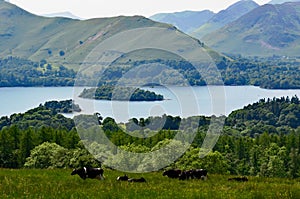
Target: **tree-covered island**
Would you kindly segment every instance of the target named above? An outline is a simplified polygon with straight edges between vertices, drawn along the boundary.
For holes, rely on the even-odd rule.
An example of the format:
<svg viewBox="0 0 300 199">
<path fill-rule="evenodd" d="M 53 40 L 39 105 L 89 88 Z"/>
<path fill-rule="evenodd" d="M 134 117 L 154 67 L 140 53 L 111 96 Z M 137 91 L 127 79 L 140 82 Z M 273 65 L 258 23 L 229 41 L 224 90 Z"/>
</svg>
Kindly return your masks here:
<svg viewBox="0 0 300 199">
<path fill-rule="evenodd" d="M 132 87 L 123 87 L 108 85 L 102 85 L 102 86 L 95 88 L 84 89 L 79 96 L 79 97 L 99 100 L 108 100 L 129 101 L 160 101 L 164 100 L 164 99 L 163 95 L 159 94 L 157 94 L 154 92 L 138 88 Z"/>
</svg>

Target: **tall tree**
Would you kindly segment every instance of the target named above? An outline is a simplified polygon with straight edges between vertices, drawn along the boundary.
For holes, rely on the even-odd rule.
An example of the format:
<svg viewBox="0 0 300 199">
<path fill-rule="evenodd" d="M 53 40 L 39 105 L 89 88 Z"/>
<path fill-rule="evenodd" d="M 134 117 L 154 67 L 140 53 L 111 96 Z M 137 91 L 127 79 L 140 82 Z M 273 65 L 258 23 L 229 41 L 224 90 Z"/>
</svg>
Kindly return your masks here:
<svg viewBox="0 0 300 199">
<path fill-rule="evenodd" d="M 13 152 L 13 144 L 12 140 L 13 140 L 10 134 L 9 135 L 9 130 L 6 128 L 0 132 L 0 167 L 3 167 L 8 168 L 12 166 Z"/>
<path fill-rule="evenodd" d="M 22 132 L 20 139 L 20 148 L 19 159 L 21 164 L 23 165 L 25 163 L 26 159 L 26 158 L 30 156 L 30 151 L 34 148 L 33 129 L 31 128 L 28 129 Z"/>
</svg>

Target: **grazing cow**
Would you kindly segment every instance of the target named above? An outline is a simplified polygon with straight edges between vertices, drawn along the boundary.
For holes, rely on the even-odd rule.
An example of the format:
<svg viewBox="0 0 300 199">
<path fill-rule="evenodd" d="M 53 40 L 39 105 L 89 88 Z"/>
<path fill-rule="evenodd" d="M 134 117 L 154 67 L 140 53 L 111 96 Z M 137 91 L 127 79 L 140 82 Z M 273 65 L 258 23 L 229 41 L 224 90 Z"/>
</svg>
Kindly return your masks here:
<svg viewBox="0 0 300 199">
<path fill-rule="evenodd" d="M 192 170 L 182 171 L 182 172 L 179 176 L 179 180 L 198 179 L 202 179 L 205 180 L 207 177 L 207 170 L 203 169 L 190 169 Z"/>
<path fill-rule="evenodd" d="M 140 178 L 136 178 L 138 179 L 132 178 L 128 179 L 128 182 L 146 182 L 146 180 L 142 177 Z"/>
<path fill-rule="evenodd" d="M 207 172 L 208 174 L 207 170 L 203 169 L 192 169 L 194 170 L 189 170 L 190 172 L 190 174 L 192 178 L 201 179 L 205 180 L 207 177 Z"/>
<path fill-rule="evenodd" d="M 125 174 L 126 175 L 117 177 L 117 181 L 128 181 L 128 179 L 129 179 L 127 175 Z"/>
<path fill-rule="evenodd" d="M 245 176 L 241 177 L 238 177 L 228 178 L 228 181 L 233 181 L 244 182 L 248 181 L 248 178 Z"/>
<path fill-rule="evenodd" d="M 87 178 L 95 179 L 94 178 L 101 180 L 104 180 L 104 175 L 103 177 L 104 170 L 100 168 L 95 168 L 85 167 L 81 167 L 83 168 L 75 169 L 72 171 L 71 175 L 75 175 L 78 174 L 81 178 L 85 180 Z"/>
<path fill-rule="evenodd" d="M 180 179 L 178 180 L 187 180 L 191 178 L 192 178 L 191 173 L 190 171 L 182 171 L 178 178 Z"/>
<path fill-rule="evenodd" d="M 163 176 L 168 176 L 170 178 L 179 178 L 180 174 L 181 176 L 182 171 L 178 169 L 170 169 L 168 170 L 167 170 L 163 172 Z"/>
</svg>

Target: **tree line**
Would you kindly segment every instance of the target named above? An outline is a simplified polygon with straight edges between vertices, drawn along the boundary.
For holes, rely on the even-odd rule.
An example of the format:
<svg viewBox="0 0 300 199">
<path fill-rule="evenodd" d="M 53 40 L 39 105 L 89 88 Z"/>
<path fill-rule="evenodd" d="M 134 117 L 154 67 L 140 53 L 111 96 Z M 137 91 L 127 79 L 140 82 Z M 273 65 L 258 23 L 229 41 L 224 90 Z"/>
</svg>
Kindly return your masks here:
<svg viewBox="0 0 300 199">
<path fill-rule="evenodd" d="M 217 65 L 221 72 L 223 80 L 225 85 L 251 85 L 258 86 L 262 88 L 273 89 L 300 89 L 300 81 L 297 75 L 300 71 L 300 62 L 298 58 L 275 57 L 260 58 L 258 57 L 248 57 L 234 56 L 230 55 L 233 60 L 224 60 L 220 61 Z"/>
<path fill-rule="evenodd" d="M 0 87 L 25 86 L 73 86 L 76 78 L 76 86 L 100 86 L 108 84 L 112 85 L 116 85 L 121 78 L 124 83 L 140 85 L 144 85 L 144 82 L 153 82 L 158 85 L 180 85 L 203 86 L 207 84 L 199 72 L 192 64 L 185 60 L 179 59 L 170 60 L 160 59 L 140 60 L 134 61 L 130 59 L 125 63 L 114 63 L 108 67 L 105 71 L 96 71 L 92 74 L 77 74 L 74 70 L 61 65 L 56 66 L 55 64 L 49 63 L 45 59 L 38 62 L 34 62 L 26 59 L 14 57 L 9 57 L 4 59 L 0 59 Z M 221 74 L 224 85 L 252 85 L 270 89 L 296 89 L 300 88 L 300 81 L 298 77 L 300 70 L 300 62 L 298 59 L 278 57 L 267 58 L 230 56 L 216 61 L 216 65 Z M 151 67 L 145 67 L 141 72 L 135 71 L 135 67 L 142 65 L 151 65 Z M 220 85 L 220 81 L 212 76 L 210 84 Z M 130 71 L 130 78 L 126 78 L 125 74 Z M 203 66 L 204 69 L 209 66 Z M 132 73 L 133 70 L 137 73 Z"/>
<path fill-rule="evenodd" d="M 124 161 L 130 161 L 133 168 L 140 169 L 151 169 L 161 164 L 175 151 L 179 151 L 189 144 L 181 140 L 189 140 L 189 135 L 194 139 L 188 150 L 176 161 L 168 167 L 185 169 L 198 168 L 206 168 L 210 173 L 297 178 L 300 174 L 300 124 L 299 119 L 300 107 L 298 96 L 290 98 L 263 99 L 239 110 L 234 111 L 227 117 L 221 134 L 213 150 L 203 158 L 199 158 L 200 149 L 207 133 L 212 117 L 196 116 L 185 118 L 164 115 L 160 117 L 134 118 L 123 124 L 119 124 L 112 118 L 108 117 L 103 119 L 99 114 L 89 115 L 80 115 L 73 120 L 66 118 L 50 107 L 42 105 L 23 114 L 14 114 L 9 117 L 1 117 L 0 122 L 0 166 L 7 168 L 63 168 L 87 165 L 113 164 L 124 164 Z M 158 157 L 151 157 L 151 165 L 147 159 L 141 163 L 133 157 L 122 157 L 114 147 L 119 147 L 123 150 L 140 153 L 148 153 L 166 147 L 166 151 Z M 107 145 L 106 139 L 109 139 L 114 146 Z M 179 134 L 184 139 L 177 139 Z"/>
</svg>

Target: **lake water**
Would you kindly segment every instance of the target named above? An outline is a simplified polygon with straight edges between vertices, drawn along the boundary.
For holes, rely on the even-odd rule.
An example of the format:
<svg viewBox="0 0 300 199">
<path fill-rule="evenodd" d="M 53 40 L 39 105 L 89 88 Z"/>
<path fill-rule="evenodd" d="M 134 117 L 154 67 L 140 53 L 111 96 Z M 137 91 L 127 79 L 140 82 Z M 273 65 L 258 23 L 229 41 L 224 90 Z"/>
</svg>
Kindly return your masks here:
<svg viewBox="0 0 300 199">
<path fill-rule="evenodd" d="M 0 88 L 0 116 L 8 116 L 14 113 L 22 113 L 47 101 L 54 100 L 59 100 L 74 99 L 77 104 L 83 109 L 82 113 L 87 114 L 98 112 L 105 117 L 109 116 L 114 118 L 119 122 L 126 122 L 130 118 L 136 117 L 136 118 L 152 116 L 160 116 L 164 114 L 185 117 L 197 115 L 203 115 L 207 116 L 216 115 L 227 115 L 234 110 L 242 108 L 246 105 L 256 102 L 260 99 L 287 96 L 291 97 L 296 95 L 300 97 L 300 90 L 269 90 L 251 86 L 206 86 L 202 87 L 164 87 L 144 88 L 163 95 L 167 100 L 155 102 L 139 102 L 117 101 L 99 101 L 87 99 L 82 99 L 77 97 L 83 88 L 63 87 L 36 87 L 24 88 L 20 87 L 14 88 Z M 66 115 L 71 117 L 74 115 Z"/>
</svg>

